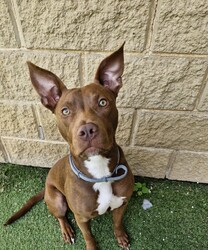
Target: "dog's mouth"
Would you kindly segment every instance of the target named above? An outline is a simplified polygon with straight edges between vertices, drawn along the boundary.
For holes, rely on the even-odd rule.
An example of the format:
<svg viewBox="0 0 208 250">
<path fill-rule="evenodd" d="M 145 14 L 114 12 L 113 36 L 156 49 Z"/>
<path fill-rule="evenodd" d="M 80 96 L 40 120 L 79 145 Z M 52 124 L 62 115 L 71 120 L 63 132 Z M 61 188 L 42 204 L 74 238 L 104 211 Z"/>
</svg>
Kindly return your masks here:
<svg viewBox="0 0 208 250">
<path fill-rule="evenodd" d="M 87 155 L 87 156 L 91 156 L 100 154 L 100 150 L 101 152 L 100 148 L 96 148 L 96 147 L 91 146 L 89 147 L 86 149 L 85 149 L 83 153 Z"/>
<path fill-rule="evenodd" d="M 87 148 L 81 153 L 84 154 L 89 157 L 90 156 L 98 155 L 106 152 L 108 150 L 105 150 L 101 148 L 91 146 Z"/>
<path fill-rule="evenodd" d="M 108 154 L 109 153 L 109 149 L 105 149 L 97 147 L 91 146 L 89 146 L 83 150 L 80 154 L 80 157 L 83 158 L 88 158 L 92 156 L 98 155 L 102 155 L 104 156 Z"/>
<path fill-rule="evenodd" d="M 109 155 L 109 153 L 114 145 L 115 143 L 113 139 L 110 140 L 107 136 L 107 139 L 106 136 L 97 136 L 97 137 L 87 141 L 81 140 L 74 140 L 74 143 L 73 140 L 70 146 L 71 150 L 71 151 L 73 155 L 79 157 L 83 159 L 89 158 L 91 156 L 100 155 L 105 156 L 105 157 Z"/>
</svg>

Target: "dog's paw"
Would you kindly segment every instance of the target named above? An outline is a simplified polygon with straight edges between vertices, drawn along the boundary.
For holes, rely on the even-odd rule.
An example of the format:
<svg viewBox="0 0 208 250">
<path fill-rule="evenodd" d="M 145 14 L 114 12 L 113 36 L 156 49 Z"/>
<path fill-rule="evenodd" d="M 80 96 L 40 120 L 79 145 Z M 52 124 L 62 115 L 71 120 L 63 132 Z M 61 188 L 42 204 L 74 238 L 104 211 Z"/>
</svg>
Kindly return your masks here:
<svg viewBox="0 0 208 250">
<path fill-rule="evenodd" d="M 63 238 L 66 243 L 73 244 L 75 243 L 75 239 L 73 231 L 71 231 L 68 227 L 67 230 L 63 231 L 62 234 Z"/>
<path fill-rule="evenodd" d="M 75 234 L 73 230 L 69 224 L 70 223 L 63 221 L 65 222 L 60 223 L 61 225 L 61 229 L 63 238 L 65 242 L 70 244 L 74 244 L 75 240 Z"/>
<path fill-rule="evenodd" d="M 70 244 L 74 244 L 75 242 L 75 237 L 74 232 L 70 226 L 69 224 L 62 233 L 62 234 L 64 241 Z"/>
<path fill-rule="evenodd" d="M 130 248 L 129 240 L 128 239 L 128 235 L 124 232 L 126 231 L 118 231 L 120 232 L 115 232 L 115 236 L 119 246 L 124 249 L 129 250 Z"/>
</svg>

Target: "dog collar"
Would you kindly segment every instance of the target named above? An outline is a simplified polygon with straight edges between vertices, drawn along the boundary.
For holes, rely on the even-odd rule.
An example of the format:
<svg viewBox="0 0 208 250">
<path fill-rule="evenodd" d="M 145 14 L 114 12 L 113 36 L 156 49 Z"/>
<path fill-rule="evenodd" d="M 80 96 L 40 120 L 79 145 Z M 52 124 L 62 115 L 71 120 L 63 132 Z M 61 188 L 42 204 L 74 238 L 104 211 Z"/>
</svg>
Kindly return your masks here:
<svg viewBox="0 0 208 250">
<path fill-rule="evenodd" d="M 125 165 L 121 164 L 119 164 L 120 159 L 120 155 L 119 150 L 118 148 L 118 160 L 117 165 L 113 172 L 110 176 L 105 176 L 101 178 L 92 178 L 88 177 L 81 172 L 75 165 L 71 153 L 69 156 L 69 160 L 72 171 L 73 169 L 74 174 L 78 176 L 78 178 L 79 178 L 87 182 L 95 183 L 98 182 L 110 182 L 117 181 L 122 179 L 127 175 L 128 171 L 127 167 Z M 123 170 L 125 172 L 122 175 L 118 176 L 113 176 L 114 174 L 117 175 L 117 174 L 119 170 Z"/>
</svg>

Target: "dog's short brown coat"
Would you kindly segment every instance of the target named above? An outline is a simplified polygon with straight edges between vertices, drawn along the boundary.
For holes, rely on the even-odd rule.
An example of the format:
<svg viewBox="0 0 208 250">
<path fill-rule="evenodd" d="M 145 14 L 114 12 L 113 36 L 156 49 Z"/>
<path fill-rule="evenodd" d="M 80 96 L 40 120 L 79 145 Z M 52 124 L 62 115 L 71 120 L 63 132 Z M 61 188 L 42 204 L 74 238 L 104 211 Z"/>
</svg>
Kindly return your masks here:
<svg viewBox="0 0 208 250">
<path fill-rule="evenodd" d="M 133 176 L 124 156 L 122 149 L 118 146 L 115 139 L 115 135 L 118 122 L 118 112 L 116 106 L 116 98 L 122 85 L 122 76 L 124 67 L 123 46 L 121 48 L 103 60 L 99 66 L 95 76 L 94 82 L 81 88 L 67 89 L 61 80 L 53 73 L 28 62 L 31 80 L 36 90 L 40 96 L 42 104 L 49 109 L 55 114 L 59 130 L 64 138 L 68 143 L 70 147 L 70 152 L 77 167 L 82 173 L 89 177 L 94 177 L 93 173 L 104 167 L 112 174 L 118 162 L 123 164 L 127 167 L 128 171 L 127 175 L 122 180 L 116 181 L 106 185 L 112 192 L 111 198 L 119 199 L 123 203 L 112 211 L 114 224 L 114 233 L 118 243 L 123 248 L 128 249 L 129 243 L 127 235 L 122 225 L 122 220 L 125 209 L 133 191 Z M 31 206 L 44 197 L 46 203 L 50 211 L 59 221 L 64 240 L 69 243 L 74 243 L 74 232 L 67 220 L 66 216 L 66 212 L 68 208 L 73 212 L 77 223 L 83 234 L 86 244 L 86 249 L 91 250 L 97 249 L 96 243 L 92 235 L 89 224 L 90 220 L 99 214 L 99 203 L 105 202 L 98 200 L 101 190 L 95 188 L 94 183 L 90 183 L 78 178 L 71 169 L 69 162 L 68 155 L 55 164 L 50 170 L 46 180 L 45 189 L 31 199 L 25 206 L 6 222 L 6 225 L 11 223 L 28 211 Z M 91 156 L 98 156 L 99 164 L 90 172 L 87 166 L 86 162 L 94 158 Z M 105 185 L 103 185 L 101 191 L 105 191 Z M 109 162 L 105 167 L 102 162 Z M 113 209 L 110 206 L 108 210 Z"/>
</svg>

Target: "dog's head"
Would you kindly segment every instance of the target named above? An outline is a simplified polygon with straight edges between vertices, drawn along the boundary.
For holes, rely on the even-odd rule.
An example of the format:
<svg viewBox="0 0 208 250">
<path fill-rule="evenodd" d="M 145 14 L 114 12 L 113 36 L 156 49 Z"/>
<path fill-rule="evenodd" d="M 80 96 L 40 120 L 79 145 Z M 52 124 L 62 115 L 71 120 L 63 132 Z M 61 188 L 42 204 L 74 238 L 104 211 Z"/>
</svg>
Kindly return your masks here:
<svg viewBox="0 0 208 250">
<path fill-rule="evenodd" d="M 116 97 L 122 85 L 122 76 L 124 67 L 123 44 L 122 47 L 109 56 L 104 59 L 100 64 L 95 75 L 94 82 L 83 87 L 79 88 L 67 89 L 63 82 L 53 73 L 28 62 L 31 80 L 33 85 L 40 97 L 43 105 L 54 113 L 57 119 L 58 128 L 65 140 L 69 143 L 71 153 L 75 156 L 85 157 L 94 154 L 98 154 L 110 151 L 115 144 L 115 136 L 118 120 L 118 112 L 116 106 Z"/>
</svg>

